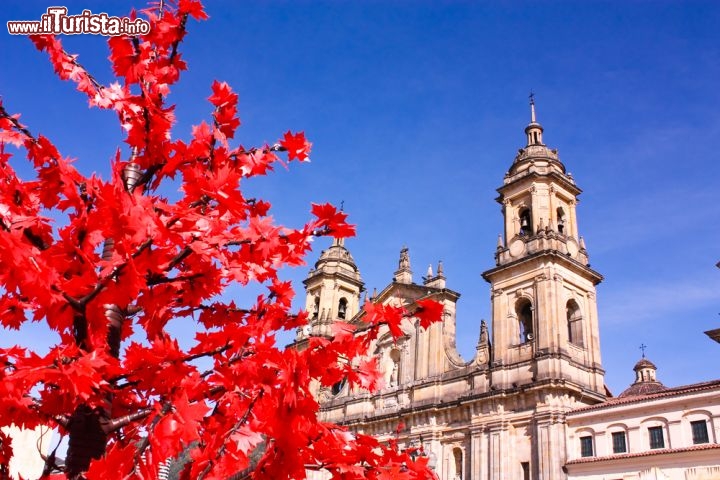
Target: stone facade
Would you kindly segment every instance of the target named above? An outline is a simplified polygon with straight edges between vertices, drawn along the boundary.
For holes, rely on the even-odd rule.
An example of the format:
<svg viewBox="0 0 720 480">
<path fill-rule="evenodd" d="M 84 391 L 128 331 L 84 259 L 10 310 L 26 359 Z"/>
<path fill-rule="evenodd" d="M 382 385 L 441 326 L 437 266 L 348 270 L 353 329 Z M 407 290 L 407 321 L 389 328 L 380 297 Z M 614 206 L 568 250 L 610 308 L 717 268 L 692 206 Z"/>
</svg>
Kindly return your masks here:
<svg viewBox="0 0 720 480">
<path fill-rule="evenodd" d="M 589 473 L 602 471 L 604 463 L 594 470 L 579 455 L 577 442 L 583 427 L 606 433 L 607 427 L 590 427 L 601 419 L 589 412 L 620 411 L 630 403 L 597 409 L 609 402 L 602 368 L 595 287 L 603 277 L 589 267 L 588 253 L 579 231 L 576 208 L 580 191 L 555 150 L 543 144 L 543 131 L 531 104 L 531 121 L 525 130 L 527 145 L 518 152 L 498 190 L 505 232 L 498 240 L 494 267 L 482 274 L 490 285 L 492 309 L 491 327 L 482 321 L 475 357 L 465 362 L 455 350 L 456 304 L 460 295 L 447 287 L 441 263 L 434 273 L 431 265 L 420 283 L 414 281 L 408 248 L 403 248 L 392 283 L 369 298 L 373 303 L 403 305 L 411 312 L 417 300 L 430 298 L 444 304 L 443 321 L 424 329 L 410 319 L 401 326 L 405 335 L 395 343 L 389 333 L 383 331 L 367 355 L 377 357 L 384 373 L 385 387 L 375 394 L 339 384 L 331 388 L 318 388 L 322 419 L 343 424 L 354 430 L 385 439 L 398 436 L 398 425 L 404 424 L 398 439 L 401 447 L 422 446 L 440 480 L 539 479 L 590 478 L 594 479 L 638 478 Z M 305 281 L 310 325 L 299 331 L 292 347 L 302 349 L 311 335 L 330 335 L 332 321 L 362 322 L 361 297 L 364 288 L 357 265 L 341 240 L 324 251 Z M 707 414 L 717 424 L 718 411 L 710 409 Z M 718 440 L 717 432 L 713 431 L 712 443 Z"/>
</svg>

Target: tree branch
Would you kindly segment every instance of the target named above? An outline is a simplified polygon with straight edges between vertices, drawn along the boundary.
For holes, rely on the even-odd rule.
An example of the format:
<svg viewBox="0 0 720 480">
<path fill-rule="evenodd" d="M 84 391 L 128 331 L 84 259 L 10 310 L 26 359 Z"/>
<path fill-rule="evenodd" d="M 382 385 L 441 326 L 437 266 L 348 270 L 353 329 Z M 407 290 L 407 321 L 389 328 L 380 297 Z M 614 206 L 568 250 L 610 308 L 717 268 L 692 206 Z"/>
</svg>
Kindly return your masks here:
<svg viewBox="0 0 720 480">
<path fill-rule="evenodd" d="M 114 268 L 113 271 L 98 282 L 90 293 L 78 301 L 79 304 L 84 307 L 91 301 L 104 289 L 106 284 L 112 279 L 116 279 L 121 272 L 126 268 L 128 263 L 126 262 Z M 141 253 L 152 245 L 153 239 L 147 239 L 144 243 L 140 245 L 136 251 L 131 256 L 131 258 L 137 258 Z"/>
<path fill-rule="evenodd" d="M 148 275 L 146 282 L 147 286 L 152 286 L 162 284 L 172 283 L 177 282 L 190 281 L 203 276 L 203 274 L 193 274 L 191 275 L 180 275 L 173 277 L 167 277 L 160 275 Z"/>
<path fill-rule="evenodd" d="M 159 414 L 154 417 L 148 429 L 148 434 L 140 442 L 136 451 L 134 458 L 134 464 L 137 465 L 144 452 L 149 445 L 150 437 L 154 428 L 160 421 L 164 416 L 172 410 L 172 406 L 169 402 L 165 402 Z"/>
<path fill-rule="evenodd" d="M 154 409 L 146 408 L 138 411 L 134 413 L 113 419 L 104 424 L 102 428 L 105 434 L 111 433 L 133 422 L 146 417 L 151 413 Z"/>
</svg>

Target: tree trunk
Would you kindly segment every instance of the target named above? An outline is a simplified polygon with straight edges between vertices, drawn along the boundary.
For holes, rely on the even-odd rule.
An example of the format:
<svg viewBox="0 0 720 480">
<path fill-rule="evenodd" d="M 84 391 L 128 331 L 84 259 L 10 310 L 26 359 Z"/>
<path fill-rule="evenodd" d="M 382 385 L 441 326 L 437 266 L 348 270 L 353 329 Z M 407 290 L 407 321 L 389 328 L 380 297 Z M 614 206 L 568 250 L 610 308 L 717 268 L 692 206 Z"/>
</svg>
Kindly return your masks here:
<svg viewBox="0 0 720 480">
<path fill-rule="evenodd" d="M 68 426 L 69 436 L 69 446 L 66 461 L 66 476 L 72 480 L 83 478 L 82 473 L 88 469 L 92 459 L 100 458 L 105 452 L 107 437 L 103 429 L 103 424 L 106 420 L 103 416 L 103 412 L 98 408 L 94 410 L 85 405 L 79 405 L 70 419 Z"/>
</svg>

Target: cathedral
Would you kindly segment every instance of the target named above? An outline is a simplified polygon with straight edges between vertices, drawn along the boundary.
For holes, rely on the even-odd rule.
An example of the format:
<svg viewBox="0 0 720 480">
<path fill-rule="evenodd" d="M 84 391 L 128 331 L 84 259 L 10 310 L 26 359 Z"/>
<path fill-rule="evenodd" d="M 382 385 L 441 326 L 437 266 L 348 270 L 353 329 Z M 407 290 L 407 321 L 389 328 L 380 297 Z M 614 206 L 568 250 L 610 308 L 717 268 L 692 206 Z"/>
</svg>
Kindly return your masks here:
<svg viewBox="0 0 720 480">
<path fill-rule="evenodd" d="M 401 305 L 412 311 L 416 301 L 430 298 L 444 305 L 443 320 L 425 329 L 408 319 L 402 326 L 404 335 L 395 342 L 389 332 L 380 335 L 367 355 L 377 357 L 384 375 L 384 388 L 373 394 L 341 383 L 318 390 L 322 419 L 383 439 L 397 437 L 402 448 L 420 447 L 440 480 L 669 479 L 695 480 L 720 478 L 720 380 L 667 389 L 657 378 L 655 365 L 645 357 L 634 367 L 636 382 L 616 398 L 605 388 L 595 288 L 604 278 L 590 266 L 583 238 L 578 233 L 577 201 L 581 191 L 554 149 L 544 145 L 543 128 L 536 119 L 535 106 L 531 101 L 531 120 L 525 129 L 526 145 L 519 150 L 497 190 L 505 233 L 498 238 L 494 267 L 482 273 L 491 291 L 491 326 L 481 321 L 475 356 L 467 361 L 458 354 L 455 344 L 457 292 L 447 287 L 442 264 L 430 268 L 418 283 L 413 275 L 408 248 L 402 248 L 392 283 L 368 299 L 375 303 Z M 304 281 L 310 324 L 299 331 L 292 347 L 303 349 L 309 336 L 330 336 L 333 321 L 362 322 L 361 298 L 365 289 L 358 266 L 341 239 L 324 251 Z"/>
</svg>

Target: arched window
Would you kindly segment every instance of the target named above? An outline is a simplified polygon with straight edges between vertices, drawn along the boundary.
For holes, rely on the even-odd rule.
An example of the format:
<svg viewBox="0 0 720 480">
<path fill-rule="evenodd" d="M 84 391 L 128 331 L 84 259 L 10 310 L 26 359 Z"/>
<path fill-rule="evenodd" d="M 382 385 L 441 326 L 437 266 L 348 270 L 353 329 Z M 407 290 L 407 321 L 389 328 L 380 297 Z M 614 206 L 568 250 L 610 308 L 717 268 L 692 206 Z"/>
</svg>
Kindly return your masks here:
<svg viewBox="0 0 720 480">
<path fill-rule="evenodd" d="M 558 207 L 557 210 L 557 224 L 558 232 L 562 234 L 566 234 L 566 216 L 564 211 L 562 207 Z"/>
<path fill-rule="evenodd" d="M 520 235 L 524 236 L 528 236 L 532 235 L 532 220 L 531 211 L 529 208 L 525 208 L 520 211 L 519 217 L 520 221 Z"/>
<path fill-rule="evenodd" d="M 341 393 L 345 386 L 347 382 L 347 378 L 343 378 L 342 380 L 334 384 L 331 388 L 331 392 L 333 396 L 336 396 Z"/>
<path fill-rule="evenodd" d="M 531 302 L 526 299 L 520 299 L 516 305 L 516 312 L 519 328 L 519 342 L 524 343 L 532 341 L 534 338 L 533 315 L 533 310 Z"/>
<path fill-rule="evenodd" d="M 347 309 L 347 301 L 345 298 L 341 298 L 339 302 L 338 311 L 338 318 L 342 319 L 346 319 Z"/>
<path fill-rule="evenodd" d="M 581 311 L 576 301 L 572 299 L 567 302 L 566 309 L 568 336 L 569 342 L 575 345 L 582 347 L 584 346 L 583 333 L 583 325 Z"/>
<path fill-rule="evenodd" d="M 316 320 L 317 319 L 318 319 L 319 312 L 319 308 L 320 300 L 319 296 L 315 296 L 314 298 L 314 302 L 312 314 L 312 319 Z"/>
</svg>

